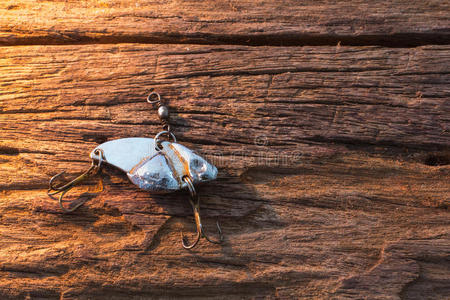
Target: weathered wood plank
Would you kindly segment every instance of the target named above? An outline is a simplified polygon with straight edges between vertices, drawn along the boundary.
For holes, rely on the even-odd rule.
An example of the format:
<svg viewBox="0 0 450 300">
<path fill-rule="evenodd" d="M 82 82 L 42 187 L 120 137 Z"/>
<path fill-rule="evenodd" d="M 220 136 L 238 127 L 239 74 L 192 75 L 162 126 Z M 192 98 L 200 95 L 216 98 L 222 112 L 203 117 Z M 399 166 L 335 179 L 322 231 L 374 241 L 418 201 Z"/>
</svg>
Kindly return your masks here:
<svg viewBox="0 0 450 300">
<path fill-rule="evenodd" d="M 297 1 L 291 0 L 280 3 L 275 1 L 167 1 L 159 2 L 122 0 L 118 1 L 54 1 L 11 0 L 0 3 L 0 45 L 28 44 L 107 43 L 127 42 L 233 44 L 260 45 L 327 45 L 340 43 L 346 45 L 415 46 L 429 44 L 448 44 L 450 40 L 450 22 L 448 16 L 450 9 L 448 1 L 433 0 L 423 1 L 366 1 L 358 0 L 346 1 L 344 6 L 341 1 Z"/>
<path fill-rule="evenodd" d="M 450 171 L 448 147 L 450 143 L 449 62 L 449 46 L 428 46 L 411 49 L 370 47 L 268 47 L 122 44 L 118 45 L 49 46 L 21 46 L 0 48 L 0 218 L 0 296 L 5 297 L 79 297 L 84 298 L 179 297 L 362 298 L 443 298 L 448 295 Z M 192 229 L 191 211 L 183 193 L 157 197 L 138 190 L 123 175 L 111 168 L 103 169 L 104 192 L 87 196 L 88 202 L 73 215 L 62 215 L 55 201 L 48 198 L 44 190 L 51 174 L 67 169 L 72 176 L 88 166 L 87 154 L 99 142 L 129 136 L 152 136 L 160 129 L 155 112 L 145 101 L 146 92 L 152 87 L 158 90 L 174 112 L 175 132 L 180 141 L 206 155 L 219 166 L 219 180 L 201 187 L 203 215 L 208 229 L 213 230 L 215 218 L 219 218 L 226 235 L 224 246 L 203 243 L 191 253 L 181 249 L 179 231 Z M 88 189 L 82 186 L 76 194 Z"/>
</svg>

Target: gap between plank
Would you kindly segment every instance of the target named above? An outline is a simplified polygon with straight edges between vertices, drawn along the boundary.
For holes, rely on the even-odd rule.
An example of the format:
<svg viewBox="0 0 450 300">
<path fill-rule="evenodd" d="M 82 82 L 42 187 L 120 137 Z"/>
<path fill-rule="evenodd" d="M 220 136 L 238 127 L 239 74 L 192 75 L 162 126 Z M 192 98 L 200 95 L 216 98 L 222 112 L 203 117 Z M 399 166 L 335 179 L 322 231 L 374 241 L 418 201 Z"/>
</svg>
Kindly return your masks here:
<svg viewBox="0 0 450 300">
<path fill-rule="evenodd" d="M 37 36 L 11 37 L 0 39 L 0 46 L 48 45 L 116 44 L 123 43 L 158 44 L 190 44 L 213 45 L 235 45 L 258 46 L 333 46 L 337 45 L 346 46 L 380 46 L 390 48 L 405 48 L 422 46 L 427 45 L 446 45 L 450 44 L 450 34 L 444 33 L 401 33 L 382 35 L 322 35 L 285 33 L 281 34 L 234 35 L 204 34 L 206 33 L 188 35 L 178 34 L 170 34 L 146 36 L 138 35 L 103 35 L 95 37 L 84 35 L 77 33 L 55 33 L 42 36 Z"/>
</svg>

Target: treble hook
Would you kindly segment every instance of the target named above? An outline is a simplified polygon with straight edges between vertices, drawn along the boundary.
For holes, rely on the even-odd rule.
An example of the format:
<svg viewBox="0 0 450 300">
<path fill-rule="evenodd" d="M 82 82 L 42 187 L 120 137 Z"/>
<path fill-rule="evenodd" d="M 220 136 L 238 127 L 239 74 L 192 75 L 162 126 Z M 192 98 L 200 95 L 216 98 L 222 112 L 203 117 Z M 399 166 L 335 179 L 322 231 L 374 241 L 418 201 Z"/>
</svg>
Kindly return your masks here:
<svg viewBox="0 0 450 300">
<path fill-rule="evenodd" d="M 62 200 L 65 194 L 75 186 L 86 179 L 98 173 L 101 167 L 102 163 L 104 159 L 104 154 L 102 149 L 96 149 L 94 153 L 100 158 L 96 164 L 93 159 L 91 165 L 89 169 L 71 181 L 61 186 L 55 186 L 54 181 L 65 173 L 64 171 L 55 175 L 50 179 L 49 184 L 49 188 L 47 194 L 54 200 L 53 196 L 60 193 L 59 200 L 59 205 L 62 210 L 67 213 L 75 211 L 75 210 L 85 203 L 83 202 L 78 204 L 72 208 L 68 209 L 65 208 L 62 203 Z"/>
<path fill-rule="evenodd" d="M 183 181 L 187 184 L 190 194 L 190 198 L 189 200 L 193 208 L 196 225 L 197 233 L 195 241 L 191 245 L 186 244 L 184 235 L 181 232 L 182 238 L 182 246 L 186 249 L 191 249 L 196 246 L 202 236 L 208 241 L 215 244 L 219 244 L 223 242 L 223 235 L 218 221 L 216 222 L 219 235 L 219 241 L 212 240 L 207 236 L 204 230 L 201 222 L 200 213 L 199 199 L 194 187 L 191 177 L 187 176 L 183 176 Z"/>
</svg>

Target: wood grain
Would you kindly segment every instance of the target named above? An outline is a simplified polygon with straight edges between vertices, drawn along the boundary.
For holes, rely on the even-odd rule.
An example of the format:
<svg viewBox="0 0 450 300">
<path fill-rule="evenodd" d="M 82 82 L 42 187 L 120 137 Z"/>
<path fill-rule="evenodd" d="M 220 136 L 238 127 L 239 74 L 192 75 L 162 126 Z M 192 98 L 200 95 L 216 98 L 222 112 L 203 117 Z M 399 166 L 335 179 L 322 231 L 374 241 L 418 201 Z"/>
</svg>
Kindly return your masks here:
<svg viewBox="0 0 450 300">
<path fill-rule="evenodd" d="M 339 43 L 343 45 L 381 45 L 391 47 L 404 47 L 431 44 L 448 44 L 450 40 L 449 2 L 440 0 L 414 1 L 408 0 L 386 1 L 370 1 L 354 0 L 345 2 L 333 0 L 279 1 L 144 1 L 118 0 L 59 1 L 9 0 L 0 3 L 0 45 L 111 43 L 137 42 L 142 43 L 192 43 L 215 44 L 276 45 L 335 45 Z"/>
<path fill-rule="evenodd" d="M 0 48 L 0 186 L 2 190 L 0 205 L 0 294 L 4 298 L 158 298 L 299 298 L 444 299 L 449 293 L 449 231 L 450 159 L 449 46 L 426 46 L 414 48 L 354 47 L 271 47 L 183 45 L 101 44 L 70 46 L 20 46 Z M 71 177 L 89 166 L 88 154 L 99 142 L 133 136 L 153 136 L 161 129 L 155 111 L 144 101 L 150 87 L 158 90 L 170 107 L 178 140 L 207 157 L 219 167 L 218 181 L 200 187 L 203 214 L 207 228 L 213 234 L 215 220 L 219 218 L 226 237 L 225 243 L 219 246 L 203 242 L 191 252 L 181 248 L 180 231 L 193 231 L 191 211 L 185 192 L 159 197 L 138 190 L 117 170 L 107 166 L 91 184 L 103 185 L 103 192 L 96 194 L 94 185 L 78 188 L 73 197 L 83 192 L 87 203 L 76 213 L 64 215 L 45 192 L 49 176 L 65 169 Z"/>
</svg>

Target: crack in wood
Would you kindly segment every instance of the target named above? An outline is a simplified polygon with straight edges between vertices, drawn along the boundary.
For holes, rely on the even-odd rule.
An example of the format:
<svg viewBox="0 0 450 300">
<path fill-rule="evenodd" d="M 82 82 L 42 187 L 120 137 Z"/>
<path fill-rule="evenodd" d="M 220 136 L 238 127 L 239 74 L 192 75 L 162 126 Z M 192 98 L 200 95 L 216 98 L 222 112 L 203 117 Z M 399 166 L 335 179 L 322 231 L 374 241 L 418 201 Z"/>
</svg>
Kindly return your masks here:
<svg viewBox="0 0 450 300">
<path fill-rule="evenodd" d="M 330 35 L 298 34 L 282 33 L 278 34 L 226 35 L 201 33 L 203 34 L 171 34 L 147 36 L 143 35 L 109 35 L 105 34 L 95 37 L 78 33 L 54 34 L 49 32 L 44 36 L 16 37 L 0 40 L 0 46 L 48 45 L 75 45 L 98 44 L 120 44 L 124 43 L 149 44 L 187 44 L 210 45 L 234 45 L 257 46 L 280 46 L 287 47 L 310 46 L 331 46 L 339 44 L 341 46 L 380 46 L 388 48 L 411 48 L 428 45 L 446 45 L 450 44 L 450 35 L 445 33 L 408 33 L 361 35 Z"/>
</svg>

